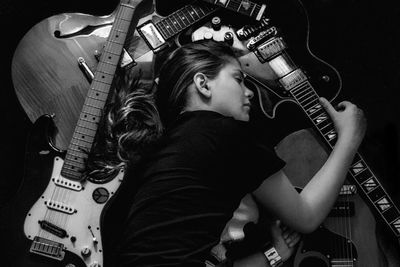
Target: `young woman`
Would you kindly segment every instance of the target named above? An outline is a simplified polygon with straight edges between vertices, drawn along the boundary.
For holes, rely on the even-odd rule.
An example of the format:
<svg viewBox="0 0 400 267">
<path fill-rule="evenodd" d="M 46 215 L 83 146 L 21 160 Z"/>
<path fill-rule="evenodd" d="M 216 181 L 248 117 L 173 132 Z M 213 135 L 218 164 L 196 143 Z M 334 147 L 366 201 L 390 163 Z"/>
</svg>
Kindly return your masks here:
<svg viewBox="0 0 400 267">
<path fill-rule="evenodd" d="M 178 48 L 164 63 L 161 69 L 155 99 L 156 106 L 161 118 L 163 133 L 160 138 L 140 149 L 140 160 L 132 164 L 125 179 L 135 181 L 135 188 L 131 188 L 131 200 L 127 217 L 124 223 L 122 238 L 118 244 L 116 260 L 118 266 L 204 266 L 204 262 L 212 248 L 218 243 L 223 229 L 244 196 L 249 193 L 262 208 L 266 210 L 289 228 L 301 233 L 309 233 L 316 229 L 327 215 L 334 203 L 353 157 L 364 135 L 366 125 L 362 111 L 350 102 L 341 102 L 337 112 L 326 99 L 321 99 L 321 103 L 331 117 L 338 133 L 338 140 L 327 161 L 300 193 L 296 191 L 282 170 L 285 163 L 261 140 L 256 140 L 248 124 L 253 94 L 244 84 L 244 75 L 232 49 L 228 46 L 212 41 L 200 41 Z M 274 262 L 267 258 L 269 252 L 262 248 L 246 258 L 233 262 L 234 266 L 272 266 Z M 299 237 L 293 232 L 286 230 L 275 235 L 275 240 L 289 244 Z M 145 116 L 147 125 L 158 124 L 157 120 L 150 121 L 157 116 Z M 130 156 L 137 159 L 133 151 Z M 293 241 L 286 239 L 289 234 Z"/>
</svg>

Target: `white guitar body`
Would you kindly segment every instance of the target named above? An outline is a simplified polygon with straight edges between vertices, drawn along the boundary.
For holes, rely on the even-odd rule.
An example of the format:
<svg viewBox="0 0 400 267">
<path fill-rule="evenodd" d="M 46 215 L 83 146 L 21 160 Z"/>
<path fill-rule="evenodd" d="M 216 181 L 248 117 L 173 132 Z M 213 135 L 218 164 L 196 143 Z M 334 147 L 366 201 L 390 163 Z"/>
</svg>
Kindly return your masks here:
<svg viewBox="0 0 400 267">
<path fill-rule="evenodd" d="M 54 259 L 61 260 L 65 249 L 80 256 L 87 266 L 103 266 L 103 248 L 100 229 L 100 220 L 102 211 L 105 205 L 111 197 L 118 189 L 123 179 L 123 169 L 119 172 L 117 176 L 107 183 L 101 184 L 93 183 L 87 180 L 82 184 L 77 181 L 73 181 L 62 177 L 61 172 L 64 161 L 61 157 L 55 157 L 51 180 L 43 194 L 32 207 L 26 217 L 24 224 L 24 232 L 27 238 L 33 240 L 36 238 L 37 242 L 33 242 L 31 248 L 31 252 L 38 254 L 43 254 L 43 246 L 48 251 L 54 250 L 54 253 L 45 253 L 48 258 L 52 254 Z M 55 229 L 58 235 L 43 229 L 43 226 L 38 222 L 44 222 L 51 224 L 48 228 Z M 61 243 L 63 248 L 56 252 Z M 44 243 L 41 242 L 42 238 L 46 240 Z M 37 245 L 36 249 L 32 248 Z M 52 241 L 56 243 L 48 243 Z"/>
</svg>

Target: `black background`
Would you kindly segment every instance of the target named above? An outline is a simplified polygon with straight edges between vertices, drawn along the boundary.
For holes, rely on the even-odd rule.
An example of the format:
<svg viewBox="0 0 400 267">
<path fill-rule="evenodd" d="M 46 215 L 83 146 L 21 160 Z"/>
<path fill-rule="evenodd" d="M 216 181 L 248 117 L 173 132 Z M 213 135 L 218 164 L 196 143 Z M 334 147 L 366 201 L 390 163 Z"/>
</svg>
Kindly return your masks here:
<svg viewBox="0 0 400 267">
<path fill-rule="evenodd" d="M 338 69 L 342 77 L 344 86 L 339 98 L 353 101 L 365 111 L 368 122 L 368 129 L 366 138 L 362 148 L 371 165 L 377 169 L 390 192 L 397 196 L 400 181 L 399 160 L 400 138 L 400 121 L 398 117 L 400 109 L 398 94 L 400 78 L 400 28 L 400 8 L 395 6 L 394 1 L 379 2 L 360 0 L 308 0 L 304 1 L 311 19 L 311 50 Z M 34 1 L 22 0 L 17 1 L 3 0 L 0 5 L 1 31 L 1 122 L 1 152 L 0 205 L 4 204 L 16 191 L 23 175 L 23 160 L 27 134 L 32 124 L 21 107 L 15 94 L 11 79 L 11 62 L 13 53 L 19 41 L 30 28 L 44 19 L 56 14 L 68 12 L 77 12 L 95 15 L 109 15 L 119 3 L 115 0 L 102 1 L 84 0 L 57 1 L 47 0 L 38 0 Z M 159 12 L 166 14 L 185 1 L 175 1 L 159 0 L 158 5 Z"/>
</svg>

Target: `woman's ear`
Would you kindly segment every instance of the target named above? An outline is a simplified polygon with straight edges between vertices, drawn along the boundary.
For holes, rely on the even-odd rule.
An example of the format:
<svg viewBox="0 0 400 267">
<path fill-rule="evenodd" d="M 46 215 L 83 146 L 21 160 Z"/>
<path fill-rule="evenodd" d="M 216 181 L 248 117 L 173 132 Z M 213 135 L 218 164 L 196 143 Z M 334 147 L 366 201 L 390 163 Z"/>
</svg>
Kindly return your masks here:
<svg viewBox="0 0 400 267">
<path fill-rule="evenodd" d="M 196 89 L 203 97 L 210 98 L 211 96 L 211 91 L 208 86 L 208 79 L 206 75 L 202 73 L 196 73 L 193 78 Z"/>
</svg>

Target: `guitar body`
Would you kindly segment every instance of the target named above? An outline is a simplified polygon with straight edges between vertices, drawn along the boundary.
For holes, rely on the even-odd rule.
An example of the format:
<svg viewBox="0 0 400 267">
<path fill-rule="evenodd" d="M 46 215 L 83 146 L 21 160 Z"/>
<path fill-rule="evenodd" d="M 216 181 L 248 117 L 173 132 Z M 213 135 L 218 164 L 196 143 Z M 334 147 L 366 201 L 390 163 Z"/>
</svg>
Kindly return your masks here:
<svg viewBox="0 0 400 267">
<path fill-rule="evenodd" d="M 354 206 L 354 214 L 343 214 L 343 216 L 328 216 L 323 223 L 322 227 L 315 232 L 304 236 L 300 244 L 294 259 L 294 266 L 334 266 L 331 261 L 335 259 L 350 262 L 349 266 L 361 266 L 365 267 L 382 266 L 390 266 L 379 244 L 376 233 L 376 222 L 375 218 L 368 207 L 358 194 L 338 197 L 338 203 L 352 203 Z M 302 188 L 307 184 L 310 178 L 316 173 L 326 160 L 328 156 L 327 150 L 320 141 L 319 142 L 311 129 L 298 131 L 288 136 L 279 143 L 276 148 L 277 153 L 287 164 L 284 170 L 294 186 Z M 347 240 L 354 245 L 354 250 L 348 245 Z M 352 263 L 352 257 L 356 260 Z"/>
<path fill-rule="evenodd" d="M 79 66 L 78 59 L 82 59 L 93 72 L 98 64 L 96 54 L 101 53 L 108 37 L 115 18 L 115 12 L 110 15 L 100 17 L 78 13 L 64 13 L 50 17 L 40 22 L 30 29 L 20 41 L 15 51 L 12 62 L 12 79 L 17 96 L 21 104 L 31 121 L 34 121 L 43 114 L 54 114 L 58 133 L 54 140 L 56 145 L 61 149 L 66 149 L 70 141 L 90 84 L 90 80 L 85 73 Z M 126 49 L 137 64 L 134 66 L 130 65 L 135 75 L 141 74 L 144 82 L 153 82 L 153 53 L 136 30 L 127 37 L 125 44 Z M 156 16 L 152 0 L 144 0 L 139 11 L 143 14 L 137 24 L 140 24 Z"/>
<path fill-rule="evenodd" d="M 319 95 L 333 101 L 340 92 L 342 83 L 340 76 L 336 69 L 312 53 L 309 42 L 309 24 L 308 17 L 300 0 L 293 1 L 273 1 L 269 4 L 266 16 L 272 20 L 267 22 L 262 30 L 247 39 L 243 39 L 238 32 L 239 26 L 230 20 L 225 23 L 233 26 L 223 26 L 218 30 L 214 30 L 210 24 L 203 26 L 193 33 L 192 39 L 197 40 L 211 37 L 218 41 L 223 41 L 227 33 L 233 36 L 232 46 L 242 51 L 243 55 L 239 57 L 243 69 L 247 75 L 246 80 L 257 96 L 252 101 L 259 101 L 255 107 L 254 115 L 276 120 L 261 120 L 267 130 L 273 128 L 281 133 L 276 137 L 269 138 L 271 144 L 292 132 L 299 129 L 311 126 L 304 112 L 312 113 L 312 123 L 317 124 L 327 141 L 335 140 L 335 133 L 322 130 L 326 122 L 319 124 L 324 120 L 323 116 L 317 118 L 313 110 L 315 104 L 315 110 L 320 109 L 315 102 Z M 294 266 L 396 266 L 396 262 L 390 262 L 385 252 L 380 248 L 381 242 L 375 232 L 376 221 L 370 209 L 358 194 L 339 197 L 338 201 L 348 203 L 353 206 L 354 214 L 340 217 L 329 217 L 315 233 L 305 236 L 302 242 L 294 260 Z M 292 181 L 297 187 L 304 187 L 308 180 L 323 163 L 327 157 L 327 153 L 316 155 L 316 159 L 306 158 L 307 153 L 315 154 L 308 144 L 300 149 L 292 149 L 293 144 L 287 146 L 286 155 L 293 156 L 301 155 L 308 160 L 299 158 L 295 159 L 299 164 L 291 168 L 293 172 L 289 177 L 300 177 L 300 180 Z M 286 112 L 276 112 L 278 107 L 286 101 L 295 105 L 282 105 Z M 259 37 L 261 41 L 254 44 L 255 48 L 248 49 L 248 45 Z M 248 26 L 251 30 L 261 26 L 256 24 Z M 283 133 L 281 128 L 288 128 Z M 281 123 L 286 120 L 291 123 Z M 396 219 L 395 214 L 391 220 Z M 266 34 L 262 35 L 264 30 Z"/>
<path fill-rule="evenodd" d="M 288 0 L 284 1 L 272 1 L 268 4 L 267 17 L 271 19 L 273 25 L 277 25 L 282 32 L 288 34 L 283 38 L 295 64 L 303 69 L 307 70 L 307 76 L 312 82 L 316 84 L 320 95 L 330 100 L 335 99 L 341 90 L 342 84 L 341 78 L 337 70 L 331 65 L 322 59 L 316 56 L 310 49 L 310 33 L 308 17 L 300 1 L 296 0 Z M 252 79 L 247 79 L 259 90 L 261 101 L 263 101 L 263 108 L 262 112 L 269 118 L 275 118 L 278 105 L 287 101 L 292 101 L 278 83 L 278 78 L 272 62 L 260 62 L 256 55 L 247 48 L 250 38 L 240 40 L 236 30 L 245 25 L 239 20 L 234 21 L 228 19 L 222 22 L 223 26 L 218 30 L 213 29 L 211 23 L 207 23 L 192 33 L 192 41 L 203 39 L 208 35 L 217 41 L 223 41 L 226 34 L 231 33 L 233 37 L 233 41 L 232 46 L 240 51 L 244 54 L 238 58 L 245 73 Z"/>
<path fill-rule="evenodd" d="M 82 184 L 84 189 L 66 194 L 61 198 L 68 200 L 74 210 L 73 214 L 58 214 L 53 217 L 45 202 L 51 198 L 50 194 L 62 192 L 54 189 L 55 185 L 54 180 L 60 177 L 60 172 L 63 161 L 64 153 L 56 149 L 51 142 L 51 135 L 55 129 L 54 124 L 50 116 L 44 115 L 37 120 L 33 126 L 27 145 L 23 183 L 16 195 L 0 212 L 2 234 L 0 238 L 2 243 L 7 245 L 5 262 L 10 266 L 66 266 L 70 263 L 76 266 L 88 266 L 94 262 L 102 264 L 103 247 L 100 232 L 100 220 L 103 210 L 120 185 L 123 175 L 122 171 L 113 179 L 107 183 L 99 184 L 88 181 Z M 65 254 L 62 260 L 46 257 L 30 252 L 32 240 L 39 235 L 63 245 Z M 38 222 L 44 220 L 64 226 L 62 230 L 66 231 L 66 236 L 60 238 L 45 231 Z M 85 248 L 91 249 L 90 255 L 84 257 L 81 252 Z"/>
</svg>

